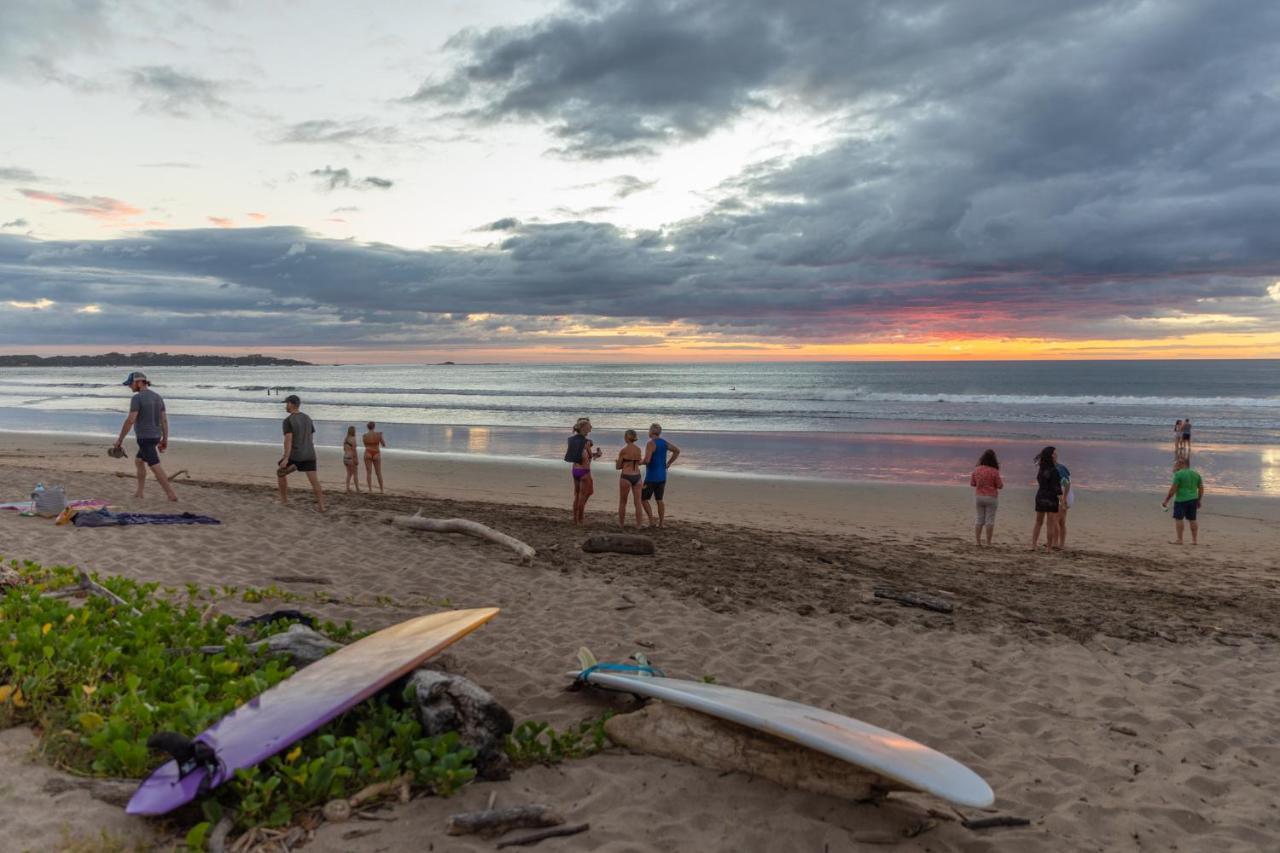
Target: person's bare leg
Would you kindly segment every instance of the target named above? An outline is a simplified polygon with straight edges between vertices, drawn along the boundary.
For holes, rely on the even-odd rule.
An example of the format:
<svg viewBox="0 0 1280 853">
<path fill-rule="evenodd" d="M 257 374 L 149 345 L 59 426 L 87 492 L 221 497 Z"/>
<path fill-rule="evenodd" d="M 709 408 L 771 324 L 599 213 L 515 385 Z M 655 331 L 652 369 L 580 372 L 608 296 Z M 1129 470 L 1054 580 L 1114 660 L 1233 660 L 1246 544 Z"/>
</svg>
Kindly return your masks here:
<svg viewBox="0 0 1280 853">
<path fill-rule="evenodd" d="M 619 480 L 619 496 L 618 519 L 619 527 L 625 527 L 625 522 L 626 512 L 630 489 L 630 483 L 620 477 Z"/>
<path fill-rule="evenodd" d="M 287 496 L 288 489 L 287 482 L 287 478 L 283 476 L 278 476 L 277 481 L 278 485 L 279 501 L 282 505 L 287 505 L 288 501 Z"/>
<path fill-rule="evenodd" d="M 307 471 L 306 475 L 312 487 L 317 502 L 318 512 L 326 512 L 323 491 L 316 471 Z"/>
<path fill-rule="evenodd" d="M 1172 544 L 1183 545 L 1184 524 L 1183 520 L 1177 519 L 1175 521 L 1176 541 Z"/>
<path fill-rule="evenodd" d="M 1035 550 L 1038 544 L 1039 539 L 1044 517 L 1044 513 L 1037 512 L 1032 535 L 1030 549 Z"/>
<path fill-rule="evenodd" d="M 665 504 L 663 500 L 657 500 L 656 503 L 657 508 L 658 522 L 657 526 L 660 528 L 664 527 L 665 511 Z"/>
<path fill-rule="evenodd" d="M 146 464 L 143 459 L 139 457 L 135 457 L 135 462 L 137 481 L 137 486 L 135 492 L 135 497 L 140 499 L 144 497 L 144 490 L 146 479 Z"/>
<path fill-rule="evenodd" d="M 642 499 L 641 504 L 643 508 L 644 514 L 647 520 L 647 526 L 654 527 L 654 516 L 649 501 Z"/>
<path fill-rule="evenodd" d="M 981 536 L 983 528 L 983 525 L 979 524 L 975 526 L 975 543 L 980 546 L 982 544 L 981 540 Z"/>
<path fill-rule="evenodd" d="M 380 494 L 384 492 L 383 477 L 381 469 L 381 457 L 380 455 L 373 460 L 374 468 L 378 482 Z"/>
<path fill-rule="evenodd" d="M 1194 520 L 1189 522 L 1189 526 L 1193 545 L 1198 545 L 1198 522 Z"/>
<path fill-rule="evenodd" d="M 170 502 L 176 502 L 178 498 L 170 483 L 168 478 L 161 465 L 153 465 L 151 469 L 167 498 Z"/>
<path fill-rule="evenodd" d="M 580 520 L 585 524 L 585 508 L 589 499 L 594 492 L 594 482 L 591 474 L 587 474 L 582 479 L 583 483 L 581 493 L 581 507 Z"/>
<path fill-rule="evenodd" d="M 1059 548 L 1065 548 L 1065 543 L 1067 531 L 1067 524 L 1068 510 L 1064 509 L 1058 513 L 1058 544 Z"/>
<path fill-rule="evenodd" d="M 364 460 L 367 490 L 372 493 L 372 462 L 367 456 Z"/>
<path fill-rule="evenodd" d="M 635 513 L 635 526 L 638 530 L 641 526 L 641 509 L 642 505 L 641 494 L 641 488 L 638 484 L 631 487 Z"/>
<path fill-rule="evenodd" d="M 993 533 L 995 525 L 991 524 L 986 526 L 986 543 L 989 547 L 992 543 Z"/>
</svg>

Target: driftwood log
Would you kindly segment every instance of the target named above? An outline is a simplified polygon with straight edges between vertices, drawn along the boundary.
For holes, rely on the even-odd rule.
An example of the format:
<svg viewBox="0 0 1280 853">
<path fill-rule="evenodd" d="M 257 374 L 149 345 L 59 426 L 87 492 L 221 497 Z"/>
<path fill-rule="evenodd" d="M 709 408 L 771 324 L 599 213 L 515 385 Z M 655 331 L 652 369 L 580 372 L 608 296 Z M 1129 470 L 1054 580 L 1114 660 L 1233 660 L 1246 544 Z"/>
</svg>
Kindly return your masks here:
<svg viewBox="0 0 1280 853">
<path fill-rule="evenodd" d="M 342 646 L 307 626 L 300 624 L 293 624 L 285 631 L 247 645 L 251 650 L 264 651 L 270 654 L 287 656 L 291 665 L 301 668 L 316 662 Z M 219 654 L 225 651 L 226 646 L 220 645 L 203 646 L 198 650 L 204 654 Z"/>
<path fill-rule="evenodd" d="M 746 727 L 656 700 L 637 712 L 613 716 L 604 723 L 605 732 L 612 741 L 633 750 L 689 763 L 719 771 L 739 772 L 767 779 L 785 787 L 860 801 L 881 800 L 889 790 L 903 790 L 901 785 L 832 757 Z"/>
<path fill-rule="evenodd" d="M 508 779 L 511 773 L 511 764 L 505 749 L 506 739 L 515 726 L 509 712 L 487 691 L 461 676 L 428 669 L 418 669 L 410 676 L 409 684 L 415 691 L 415 708 L 426 737 L 456 730 L 462 744 L 475 750 L 477 778 L 489 781 Z"/>
<path fill-rule="evenodd" d="M 876 588 L 873 597 L 882 599 L 896 601 L 904 605 L 916 607 L 946 614 L 952 613 L 954 609 L 952 603 L 944 599 L 919 593 L 907 592 L 900 592 L 886 588 Z"/>
<path fill-rule="evenodd" d="M 402 516 L 394 519 L 393 523 L 398 526 L 438 533 L 459 533 L 483 539 L 510 548 L 516 552 L 522 564 L 530 564 L 536 554 L 535 549 L 522 541 L 477 522 L 464 519 L 436 519 L 423 517 L 420 511 L 412 516 Z"/>
<path fill-rule="evenodd" d="M 652 555 L 656 552 L 653 540 L 645 536 L 625 534 L 593 535 L 582 544 L 582 551 L 590 553 L 615 553 L 631 555 Z"/>
<path fill-rule="evenodd" d="M 139 611 L 119 596 L 90 579 L 86 571 L 82 569 L 78 571 L 79 587 L 90 594 L 106 598 L 119 606 L 128 608 L 136 616 L 142 615 Z"/>
<path fill-rule="evenodd" d="M 562 825 L 565 821 L 561 815 L 549 806 L 536 804 L 515 807 L 454 814 L 447 819 L 446 830 L 449 835 L 479 834 L 488 836 L 501 834 L 514 829 L 528 829 Z"/>
</svg>

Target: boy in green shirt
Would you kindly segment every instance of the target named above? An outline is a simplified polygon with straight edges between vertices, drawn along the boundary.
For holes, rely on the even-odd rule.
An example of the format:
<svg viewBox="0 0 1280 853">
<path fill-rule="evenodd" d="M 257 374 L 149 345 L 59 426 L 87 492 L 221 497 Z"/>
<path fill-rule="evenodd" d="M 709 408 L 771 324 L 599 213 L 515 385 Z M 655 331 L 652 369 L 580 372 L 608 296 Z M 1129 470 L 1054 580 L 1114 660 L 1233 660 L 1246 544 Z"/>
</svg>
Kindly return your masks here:
<svg viewBox="0 0 1280 853">
<path fill-rule="evenodd" d="M 1167 507 L 1171 499 L 1174 500 L 1173 517 L 1175 521 L 1176 539 L 1174 544 L 1183 545 L 1184 520 L 1189 523 L 1193 545 L 1197 544 L 1198 530 L 1197 515 L 1204 493 L 1203 481 L 1199 473 L 1189 467 L 1189 463 L 1185 457 L 1180 457 L 1175 463 L 1172 484 L 1161 506 Z"/>
</svg>

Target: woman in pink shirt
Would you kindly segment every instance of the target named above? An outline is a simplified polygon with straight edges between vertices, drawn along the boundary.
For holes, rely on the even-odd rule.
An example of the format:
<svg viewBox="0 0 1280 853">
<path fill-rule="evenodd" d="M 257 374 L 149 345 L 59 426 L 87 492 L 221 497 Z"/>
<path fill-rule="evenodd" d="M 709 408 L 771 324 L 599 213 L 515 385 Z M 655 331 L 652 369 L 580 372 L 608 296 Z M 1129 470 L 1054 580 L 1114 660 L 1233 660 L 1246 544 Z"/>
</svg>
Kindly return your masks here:
<svg viewBox="0 0 1280 853">
<path fill-rule="evenodd" d="M 999 472 L 999 464 L 994 450 L 988 448 L 981 456 L 971 475 L 971 486 L 975 488 L 976 511 L 975 542 L 981 547 L 983 527 L 986 529 L 986 545 L 991 546 L 998 501 L 998 492 L 1004 485 Z"/>
</svg>

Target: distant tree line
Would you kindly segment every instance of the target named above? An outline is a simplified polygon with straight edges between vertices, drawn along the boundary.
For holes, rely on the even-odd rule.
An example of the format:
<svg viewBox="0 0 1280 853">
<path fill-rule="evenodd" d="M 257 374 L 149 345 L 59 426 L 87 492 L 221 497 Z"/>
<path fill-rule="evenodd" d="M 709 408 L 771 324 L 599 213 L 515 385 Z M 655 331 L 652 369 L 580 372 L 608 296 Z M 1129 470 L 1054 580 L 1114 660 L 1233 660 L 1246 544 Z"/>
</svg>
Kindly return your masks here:
<svg viewBox="0 0 1280 853">
<path fill-rule="evenodd" d="M 0 367 L 143 367 L 166 366 L 223 367 L 252 366 L 308 366 L 312 363 L 298 360 L 272 357 L 258 354 L 234 357 L 230 356 L 200 355 L 141 352 L 129 354 L 113 352 L 100 355 L 40 357 L 36 355 L 0 355 Z"/>
</svg>

